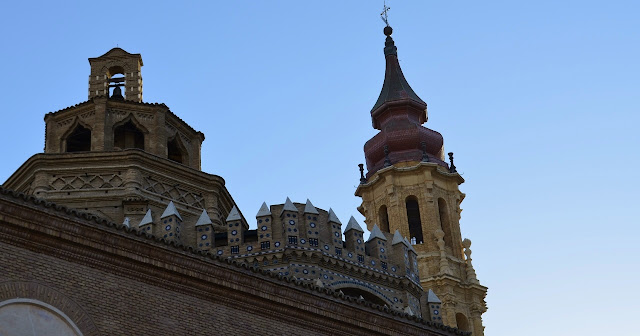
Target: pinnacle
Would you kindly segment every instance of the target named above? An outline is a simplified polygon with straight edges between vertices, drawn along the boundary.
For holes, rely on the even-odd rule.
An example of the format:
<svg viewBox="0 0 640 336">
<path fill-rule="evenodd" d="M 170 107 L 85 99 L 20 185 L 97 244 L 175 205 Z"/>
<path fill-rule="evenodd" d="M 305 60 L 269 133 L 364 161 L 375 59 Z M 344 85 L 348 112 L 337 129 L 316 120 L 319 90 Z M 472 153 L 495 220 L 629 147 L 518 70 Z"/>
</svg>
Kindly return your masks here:
<svg viewBox="0 0 640 336">
<path fill-rule="evenodd" d="M 161 217 L 161 219 L 169 216 L 174 215 L 180 219 L 181 221 L 183 220 L 176 208 L 172 200 L 170 202 L 163 213 Z"/>
<path fill-rule="evenodd" d="M 241 220 L 241 217 L 237 208 L 235 204 L 229 213 L 228 217 L 226 218 L 226 222 L 237 220 Z"/>
<path fill-rule="evenodd" d="M 198 220 L 195 225 L 196 226 L 213 224 L 208 214 L 204 208 L 203 211 L 200 216 Z"/>
<path fill-rule="evenodd" d="M 267 216 L 271 215 L 270 209 L 269 208 L 265 201 L 263 203 L 258 212 L 256 215 L 256 217 Z"/>
<path fill-rule="evenodd" d="M 345 232 L 346 232 L 353 229 L 354 230 L 361 232 L 365 232 L 352 215 L 344 231 Z"/>
</svg>

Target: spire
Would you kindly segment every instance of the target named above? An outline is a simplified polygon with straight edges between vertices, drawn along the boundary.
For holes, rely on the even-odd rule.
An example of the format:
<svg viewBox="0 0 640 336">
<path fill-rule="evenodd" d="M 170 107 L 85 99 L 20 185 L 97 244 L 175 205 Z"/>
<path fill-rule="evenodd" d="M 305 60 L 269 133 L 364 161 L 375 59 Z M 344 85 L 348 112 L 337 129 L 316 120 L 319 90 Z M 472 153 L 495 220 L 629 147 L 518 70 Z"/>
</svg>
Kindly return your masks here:
<svg viewBox="0 0 640 336">
<path fill-rule="evenodd" d="M 144 225 L 153 223 L 151 211 L 149 208 L 148 210 L 143 218 L 139 224 L 139 226 L 143 226 Z"/>
<path fill-rule="evenodd" d="M 241 220 L 241 217 L 238 210 L 235 204 L 229 213 L 228 217 L 226 219 L 227 222 L 237 220 Z"/>
<path fill-rule="evenodd" d="M 370 241 L 375 238 L 378 238 L 384 241 L 388 240 L 387 239 L 377 225 L 378 224 L 375 224 L 370 234 L 368 241 Z"/>
<path fill-rule="evenodd" d="M 364 232 L 364 231 L 353 216 L 352 215 L 344 231 L 345 232 L 346 232 L 353 229 L 360 232 Z"/>
<path fill-rule="evenodd" d="M 169 216 L 174 215 L 180 219 L 181 221 L 183 220 L 172 201 L 171 200 L 167 207 L 164 211 L 161 217 L 161 219 Z"/>
<path fill-rule="evenodd" d="M 256 217 L 267 216 L 271 215 L 270 209 L 269 208 L 265 201 L 263 203 L 258 212 L 256 215 Z"/>
<path fill-rule="evenodd" d="M 329 212 L 328 221 L 331 222 L 333 222 L 342 225 L 342 224 L 332 209 L 330 207 Z"/>
<path fill-rule="evenodd" d="M 200 216 L 195 225 L 196 226 L 204 225 L 208 225 L 213 224 L 208 214 L 204 208 L 203 211 Z"/>
<path fill-rule="evenodd" d="M 371 111 L 373 124 L 374 128 L 380 129 L 380 124 L 377 118 L 384 109 L 382 106 L 397 103 L 406 103 L 414 105 L 421 110 L 426 111 L 427 104 L 415 93 L 406 80 L 401 69 L 397 56 L 397 48 L 391 36 L 393 29 L 389 26 L 385 26 L 384 31 L 386 38 L 384 52 L 386 60 L 386 66 L 384 83 L 379 97 Z M 421 123 L 425 122 L 427 118 L 425 111 L 419 117 Z"/>
<path fill-rule="evenodd" d="M 304 213 L 319 214 L 317 210 L 310 201 L 311 200 L 307 199 L 306 204 L 304 209 Z"/>
</svg>

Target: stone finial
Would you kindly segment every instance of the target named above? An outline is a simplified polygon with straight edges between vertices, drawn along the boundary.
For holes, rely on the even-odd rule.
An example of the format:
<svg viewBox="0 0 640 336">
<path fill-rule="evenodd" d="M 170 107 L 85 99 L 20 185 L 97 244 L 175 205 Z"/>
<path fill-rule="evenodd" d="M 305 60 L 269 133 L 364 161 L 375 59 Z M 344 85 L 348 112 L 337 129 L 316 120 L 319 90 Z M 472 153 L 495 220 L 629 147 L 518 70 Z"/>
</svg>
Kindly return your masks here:
<svg viewBox="0 0 640 336">
<path fill-rule="evenodd" d="M 385 158 L 383 167 L 388 167 L 392 165 L 389 156 L 389 150 L 388 145 L 385 145 L 384 148 L 384 152 Z"/>
<path fill-rule="evenodd" d="M 359 169 L 360 173 L 360 184 L 365 184 L 367 180 L 366 179 L 364 175 L 364 164 L 360 163 L 362 164 L 358 164 Z"/>
<path fill-rule="evenodd" d="M 153 223 L 152 214 L 150 209 L 149 208 L 145 215 L 141 221 L 138 226 L 141 226 Z"/>
<path fill-rule="evenodd" d="M 206 210 L 204 208 L 200 216 L 195 225 L 196 226 L 207 225 L 211 225 L 213 224 Z"/>
<path fill-rule="evenodd" d="M 437 244 L 439 248 L 440 258 L 440 273 L 443 274 L 452 274 L 446 255 L 444 238 L 445 234 L 443 230 L 439 229 L 438 229 L 434 232 L 434 236 L 436 237 Z"/>
<path fill-rule="evenodd" d="M 471 256 L 472 252 L 470 249 L 471 244 L 471 240 L 467 239 L 464 239 L 462 243 L 462 244 L 464 248 L 464 253 L 466 257 L 465 264 L 466 262 L 466 267 L 467 279 L 470 283 L 474 283 L 478 284 L 477 276 L 472 264 L 472 261 Z"/>
<path fill-rule="evenodd" d="M 456 167 L 454 164 L 453 152 L 449 152 L 448 154 L 450 162 L 449 172 L 454 173 L 456 173 L 457 172 Z"/>
<path fill-rule="evenodd" d="M 320 279 L 316 279 L 315 284 L 317 287 L 324 288 L 324 284 Z"/>
<path fill-rule="evenodd" d="M 307 199 L 304 210 L 304 213 L 316 214 L 316 215 L 320 213 L 317 210 L 310 201 L 311 200 Z"/>
<path fill-rule="evenodd" d="M 129 217 L 125 217 L 123 222 L 122 225 L 128 227 L 130 227 L 130 219 Z"/>
<path fill-rule="evenodd" d="M 268 216 L 271 215 L 270 209 L 269 208 L 265 201 L 263 203 L 258 212 L 256 215 L 256 217 Z"/>
<path fill-rule="evenodd" d="M 226 218 L 226 222 L 228 222 L 236 220 L 241 220 L 241 214 L 240 216 L 239 211 L 236 206 L 235 204 L 229 213 L 228 217 Z"/>
<path fill-rule="evenodd" d="M 183 220 L 176 208 L 174 203 L 171 200 L 161 216 L 161 219 L 169 216 L 174 215 L 182 221 Z"/>
<path fill-rule="evenodd" d="M 421 143 L 422 155 L 422 162 L 429 162 L 429 158 L 427 153 L 427 149 L 426 142 L 422 141 Z"/>
</svg>

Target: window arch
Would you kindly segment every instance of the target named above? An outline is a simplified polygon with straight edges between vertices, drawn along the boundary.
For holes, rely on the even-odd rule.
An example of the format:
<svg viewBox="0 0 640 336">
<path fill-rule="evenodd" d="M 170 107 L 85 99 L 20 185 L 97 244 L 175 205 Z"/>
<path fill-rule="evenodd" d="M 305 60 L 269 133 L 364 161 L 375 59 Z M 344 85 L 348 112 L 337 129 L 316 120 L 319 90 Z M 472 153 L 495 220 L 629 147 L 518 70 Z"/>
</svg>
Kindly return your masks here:
<svg viewBox="0 0 640 336">
<path fill-rule="evenodd" d="M 72 320 L 68 316 L 58 309 L 46 303 L 37 300 L 18 298 L 0 302 L 0 325 L 4 326 L 3 331 L 7 331 L 11 335 L 19 335 L 23 334 L 24 330 L 29 330 L 38 335 L 53 334 L 78 336 L 83 334 Z"/>
<path fill-rule="evenodd" d="M 145 149 L 145 145 L 144 132 L 138 128 L 134 122 L 130 119 L 124 123 L 114 128 L 114 147 L 117 147 L 121 149 L 132 148 Z"/>
<path fill-rule="evenodd" d="M 460 313 L 456 313 L 456 318 L 457 328 L 461 330 L 462 331 L 471 331 L 469 327 L 469 323 L 467 318 L 464 314 Z"/>
<path fill-rule="evenodd" d="M 419 204 L 417 198 L 414 196 L 409 196 L 406 200 L 406 207 L 408 223 L 411 241 L 417 244 L 421 244 L 424 242 L 420 214 Z"/>
<path fill-rule="evenodd" d="M 449 213 L 446 201 L 442 198 L 438 198 L 438 209 L 440 224 L 441 228 L 445 235 L 443 239 L 446 247 L 453 248 L 452 239 L 452 235 L 450 221 Z"/>
<path fill-rule="evenodd" d="M 379 217 L 379 222 L 381 231 L 386 232 L 390 232 L 388 213 L 386 205 L 382 205 L 379 209 L 378 215 Z"/>
<path fill-rule="evenodd" d="M 91 151 L 91 130 L 85 127 L 78 123 L 70 134 L 66 138 L 66 145 L 65 152 L 74 152 Z"/>
</svg>

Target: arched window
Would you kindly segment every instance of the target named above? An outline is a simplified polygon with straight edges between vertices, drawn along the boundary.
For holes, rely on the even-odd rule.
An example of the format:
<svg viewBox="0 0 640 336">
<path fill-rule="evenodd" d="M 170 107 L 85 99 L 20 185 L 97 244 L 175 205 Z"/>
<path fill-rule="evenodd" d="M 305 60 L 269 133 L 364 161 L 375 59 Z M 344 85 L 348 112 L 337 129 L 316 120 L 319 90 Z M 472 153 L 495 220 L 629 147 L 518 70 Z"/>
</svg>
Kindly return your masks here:
<svg viewBox="0 0 640 336">
<path fill-rule="evenodd" d="M 415 238 L 415 244 L 422 244 L 424 240 L 423 237 L 419 206 L 416 196 L 411 196 L 406 199 L 406 206 L 408 222 L 411 241 Z"/>
<path fill-rule="evenodd" d="M 465 315 L 461 313 L 457 313 L 456 316 L 456 318 L 457 328 L 461 330 L 462 331 L 471 331 L 469 327 L 469 323 L 468 320 Z"/>
<path fill-rule="evenodd" d="M 184 164 L 186 164 L 187 160 L 186 158 L 186 154 L 182 147 L 177 138 L 179 136 L 175 135 L 177 136 L 175 137 L 168 142 L 167 147 L 168 158 L 173 161 Z"/>
<path fill-rule="evenodd" d="M 86 128 L 79 124 L 77 124 L 74 130 L 70 133 L 66 139 L 66 152 L 72 152 L 91 151 L 91 129 Z"/>
<path fill-rule="evenodd" d="M 121 149 L 132 148 L 144 149 L 144 133 L 136 127 L 136 125 L 130 120 L 125 123 L 119 126 L 114 129 L 114 147 L 117 147 Z"/>
<path fill-rule="evenodd" d="M 443 198 L 438 198 L 438 209 L 441 228 L 445 235 L 443 239 L 446 247 L 453 248 L 452 239 L 451 227 L 449 218 L 449 214 L 446 202 Z"/>
<path fill-rule="evenodd" d="M 389 222 L 387 208 L 385 205 L 382 205 L 379 210 L 379 219 L 380 227 L 381 231 L 386 232 L 390 232 Z"/>
<path fill-rule="evenodd" d="M 10 299 L 0 303 L 0 326 L 2 326 L 3 335 L 23 335 L 27 334 L 40 335 L 66 335 L 73 336 L 82 335 L 81 331 L 71 319 L 61 311 L 50 305 L 36 300 L 26 299 Z"/>
</svg>

